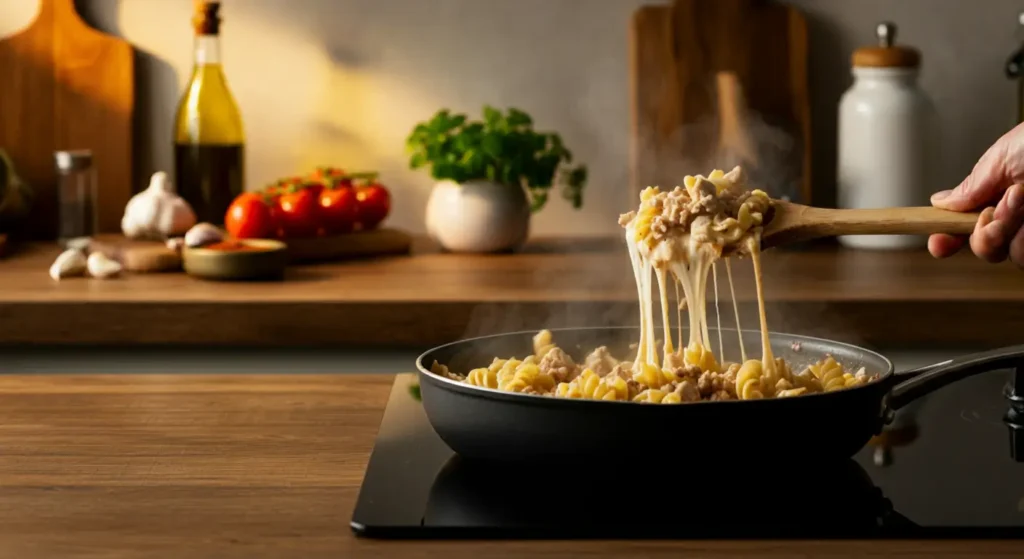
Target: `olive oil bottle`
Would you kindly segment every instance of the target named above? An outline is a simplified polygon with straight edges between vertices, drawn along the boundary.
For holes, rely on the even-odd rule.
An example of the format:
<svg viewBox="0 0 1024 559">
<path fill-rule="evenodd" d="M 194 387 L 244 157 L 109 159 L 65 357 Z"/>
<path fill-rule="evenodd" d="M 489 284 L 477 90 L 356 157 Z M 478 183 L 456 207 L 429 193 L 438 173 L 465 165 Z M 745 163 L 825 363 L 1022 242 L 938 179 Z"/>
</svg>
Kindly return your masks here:
<svg viewBox="0 0 1024 559">
<path fill-rule="evenodd" d="M 195 35 L 193 72 L 187 88 L 183 94 L 176 114 L 174 160 L 177 191 L 193 208 L 199 220 L 218 225 L 223 224 L 226 211 L 232 200 L 244 190 L 244 133 L 240 113 L 228 86 L 221 62 L 219 38 L 220 24 L 220 2 L 212 0 L 195 0 L 195 12 L 193 20 Z"/>
</svg>

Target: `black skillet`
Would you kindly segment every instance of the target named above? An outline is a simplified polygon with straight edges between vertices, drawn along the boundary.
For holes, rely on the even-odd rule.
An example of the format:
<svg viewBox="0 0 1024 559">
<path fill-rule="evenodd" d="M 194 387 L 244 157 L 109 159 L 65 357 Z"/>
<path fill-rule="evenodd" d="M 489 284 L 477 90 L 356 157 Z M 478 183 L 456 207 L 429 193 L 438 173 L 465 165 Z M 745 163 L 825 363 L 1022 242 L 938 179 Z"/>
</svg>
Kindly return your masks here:
<svg viewBox="0 0 1024 559">
<path fill-rule="evenodd" d="M 488 365 L 494 357 L 523 357 L 532 354 L 533 331 L 495 335 L 454 342 L 427 351 L 417 359 L 424 410 L 435 432 L 454 451 L 465 458 L 496 461 L 574 460 L 641 463 L 649 459 L 671 460 L 637 473 L 639 479 L 666 475 L 658 469 L 685 469 L 692 463 L 744 460 L 761 463 L 799 463 L 811 468 L 823 461 L 841 461 L 854 455 L 910 402 L 958 380 L 978 373 L 1024 365 L 1024 344 L 966 356 L 911 371 L 895 373 L 891 361 L 873 351 L 845 343 L 782 333 L 771 333 L 772 353 L 789 361 L 795 371 L 830 354 L 847 368 L 864 368 L 879 375 L 878 380 L 856 388 L 784 399 L 702 402 L 663 405 L 569 399 L 512 393 L 471 386 L 429 372 L 435 360 L 460 373 Z M 595 347 L 604 345 L 620 360 L 636 352 L 628 348 L 638 336 L 636 327 L 553 329 L 554 342 L 578 360 Z M 736 330 L 722 330 L 725 360 L 740 360 Z M 760 332 L 741 331 L 749 357 L 760 358 Z M 767 483 L 753 466 L 747 483 Z"/>
</svg>

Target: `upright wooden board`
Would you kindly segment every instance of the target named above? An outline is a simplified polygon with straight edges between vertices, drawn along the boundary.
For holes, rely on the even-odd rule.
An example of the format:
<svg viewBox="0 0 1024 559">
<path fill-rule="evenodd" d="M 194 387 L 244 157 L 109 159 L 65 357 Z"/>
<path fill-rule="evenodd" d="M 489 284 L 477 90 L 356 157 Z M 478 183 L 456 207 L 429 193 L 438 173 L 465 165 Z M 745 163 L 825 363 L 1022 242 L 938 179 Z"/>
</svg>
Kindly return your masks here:
<svg viewBox="0 0 1024 559">
<path fill-rule="evenodd" d="M 675 186 L 685 174 L 706 173 L 712 167 L 743 163 L 760 186 L 774 195 L 784 195 L 811 204 L 810 114 L 807 73 L 807 34 L 804 16 L 792 7 L 759 0 L 678 0 L 671 6 L 645 6 L 635 13 L 630 29 L 631 159 L 631 187 L 634 194 L 648 185 Z"/>
<path fill-rule="evenodd" d="M 97 172 L 99 224 L 101 231 L 117 231 L 124 207 L 131 195 L 132 135 L 132 117 L 134 105 L 134 73 L 132 48 L 128 43 L 90 28 L 75 11 L 73 0 L 41 0 L 39 15 L 27 29 L 0 41 L 0 145 L 8 151 L 19 173 L 33 187 L 35 198 L 27 235 L 41 239 L 55 238 L 57 230 L 57 199 L 54 151 L 65 149 L 92 149 Z"/>
</svg>

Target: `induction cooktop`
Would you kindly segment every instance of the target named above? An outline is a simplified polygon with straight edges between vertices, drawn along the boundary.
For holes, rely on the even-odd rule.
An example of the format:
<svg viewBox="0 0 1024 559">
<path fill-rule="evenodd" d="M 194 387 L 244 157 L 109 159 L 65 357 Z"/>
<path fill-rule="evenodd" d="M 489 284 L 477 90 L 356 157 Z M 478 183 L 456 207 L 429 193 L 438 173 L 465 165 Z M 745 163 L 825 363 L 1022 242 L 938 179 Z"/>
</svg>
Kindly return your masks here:
<svg viewBox="0 0 1024 559">
<path fill-rule="evenodd" d="M 1016 395 L 1014 373 L 995 371 L 952 384 L 901 410 L 894 423 L 854 458 L 840 463 L 774 464 L 770 456 L 755 463 L 713 467 L 696 462 L 645 464 L 480 464 L 458 458 L 431 429 L 419 399 L 417 376 L 409 373 L 396 377 L 350 525 L 358 535 L 377 538 L 570 538 L 919 537 L 1021 537 L 1024 532 L 1024 401 Z M 785 426 L 757 426 L 757 431 L 741 436 L 800 436 Z M 685 445 L 685 426 L 665 435 Z M 1024 372 L 1018 372 L 1021 389 L 1024 394 Z"/>
</svg>

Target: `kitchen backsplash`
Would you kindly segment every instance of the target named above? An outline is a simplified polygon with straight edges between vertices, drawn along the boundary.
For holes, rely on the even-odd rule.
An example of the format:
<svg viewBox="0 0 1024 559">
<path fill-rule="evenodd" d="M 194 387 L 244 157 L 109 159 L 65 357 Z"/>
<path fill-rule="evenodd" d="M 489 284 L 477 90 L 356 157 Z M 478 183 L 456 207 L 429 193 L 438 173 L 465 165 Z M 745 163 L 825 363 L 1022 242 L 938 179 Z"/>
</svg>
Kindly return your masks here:
<svg viewBox="0 0 1024 559">
<path fill-rule="evenodd" d="M 616 215 L 633 203 L 627 195 L 628 66 L 627 24 L 641 0 L 224 0 L 223 55 L 231 87 L 244 114 L 248 144 L 247 171 L 251 188 L 317 164 L 379 169 L 397 197 L 391 223 L 422 232 L 424 210 L 431 183 L 425 173 L 408 171 L 402 146 L 411 127 L 443 106 L 476 113 L 484 103 L 521 107 L 533 115 L 539 128 L 559 131 L 591 172 L 583 210 L 574 211 L 565 200 L 554 200 L 533 222 L 535 234 L 594 235 L 617 233 Z M 809 22 L 815 194 L 824 203 L 833 201 L 837 99 L 850 83 L 849 57 L 854 48 L 873 41 L 875 23 L 886 18 L 900 25 L 899 41 L 917 46 L 923 52 L 922 86 L 936 102 L 942 129 L 941 188 L 949 187 L 966 174 L 985 147 L 1014 123 L 1015 86 L 1003 76 L 1003 63 L 1016 44 L 1017 12 L 1024 10 L 1021 0 L 794 0 Z M 171 167 L 171 125 L 175 106 L 192 65 L 191 3 L 184 0 L 79 0 L 79 9 L 95 27 L 129 39 L 138 50 L 138 177 Z M 8 35 L 29 24 L 37 9 L 31 0 L 0 0 L 0 35 Z"/>
</svg>

